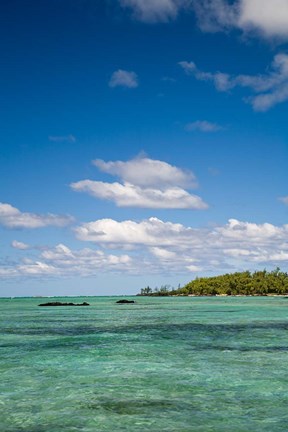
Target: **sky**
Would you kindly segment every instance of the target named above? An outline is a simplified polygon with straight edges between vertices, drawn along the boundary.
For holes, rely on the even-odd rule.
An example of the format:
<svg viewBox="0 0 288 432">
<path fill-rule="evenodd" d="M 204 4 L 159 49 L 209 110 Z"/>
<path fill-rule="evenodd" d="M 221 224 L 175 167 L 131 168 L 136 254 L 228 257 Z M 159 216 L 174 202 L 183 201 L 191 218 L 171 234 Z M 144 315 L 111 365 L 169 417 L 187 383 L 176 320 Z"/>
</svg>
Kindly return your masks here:
<svg viewBox="0 0 288 432">
<path fill-rule="evenodd" d="M 287 272 L 288 256 L 288 186 L 287 182 L 288 142 L 288 0 L 93 0 L 2 0 L 0 8 L 0 91 L 1 95 L 0 164 L 0 296 L 126 295 L 138 293 L 145 286 L 181 286 L 195 278 L 246 270 L 281 269 Z"/>
</svg>

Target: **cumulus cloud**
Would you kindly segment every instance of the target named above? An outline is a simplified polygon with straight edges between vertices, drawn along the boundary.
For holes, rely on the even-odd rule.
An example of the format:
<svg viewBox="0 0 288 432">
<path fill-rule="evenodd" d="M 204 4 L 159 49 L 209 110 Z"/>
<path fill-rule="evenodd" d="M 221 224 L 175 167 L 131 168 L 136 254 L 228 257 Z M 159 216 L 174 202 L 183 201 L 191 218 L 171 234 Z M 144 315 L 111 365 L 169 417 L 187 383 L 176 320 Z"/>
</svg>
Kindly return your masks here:
<svg viewBox="0 0 288 432">
<path fill-rule="evenodd" d="M 279 242 L 279 240 L 288 240 L 288 225 L 280 227 L 267 223 L 261 224 L 242 222 L 235 219 L 230 219 L 226 225 L 210 229 L 197 229 L 170 222 L 164 222 L 157 218 L 153 217 L 140 222 L 130 220 L 119 222 L 112 219 L 101 219 L 93 222 L 85 223 L 75 228 L 77 238 L 83 241 L 92 241 L 101 244 L 127 244 L 151 246 L 162 246 L 173 245 L 178 247 L 185 248 L 197 245 L 198 246 L 209 244 L 212 239 L 215 244 L 220 241 L 222 247 L 225 242 L 237 242 L 261 245 L 271 240 Z"/>
<path fill-rule="evenodd" d="M 287 26 L 288 18 L 288 0 L 239 0 L 232 2 L 225 0 L 203 0 L 200 2 L 194 0 L 192 4 L 197 16 L 200 28 L 204 31 L 212 32 L 236 28 L 246 32 L 253 32 L 267 38 L 274 38 L 287 39 L 288 35 L 288 30 Z"/>
<path fill-rule="evenodd" d="M 0 277 L 4 278 L 15 277 L 57 277 L 80 276 L 84 277 L 93 276 L 100 272 L 128 272 L 133 271 L 133 259 L 126 254 L 107 254 L 100 250 L 93 250 L 88 248 L 77 250 L 72 250 L 63 244 L 59 244 L 53 248 L 46 248 L 35 260 L 31 259 L 23 259 L 22 262 L 16 265 L 4 266 L 0 267 Z"/>
<path fill-rule="evenodd" d="M 172 268 L 176 271 L 193 271 L 190 269 L 214 270 L 218 268 L 228 268 L 236 265 L 250 268 L 253 263 L 272 264 L 278 265 L 278 261 L 287 261 L 288 247 L 288 225 L 278 226 L 269 223 L 259 224 L 231 219 L 225 225 L 212 228 L 194 228 L 170 222 L 165 222 L 157 218 L 151 218 L 138 222 L 128 220 L 120 222 L 110 219 L 103 219 L 83 224 L 75 229 L 76 237 L 82 241 L 93 242 L 102 247 L 112 249 L 137 250 L 146 251 L 149 255 L 151 268 L 168 271 Z"/>
<path fill-rule="evenodd" d="M 72 183 L 71 188 L 76 191 L 87 192 L 97 198 L 113 201 L 119 207 L 129 207 L 169 209 L 208 209 L 207 205 L 199 196 L 191 194 L 184 190 L 178 187 L 171 187 L 164 190 L 149 188 L 143 188 L 127 183 L 122 184 L 118 183 L 106 183 L 98 181 L 84 180 L 76 183 Z"/>
<path fill-rule="evenodd" d="M 30 246 L 28 244 L 14 240 L 13 242 L 12 240 L 11 246 L 16 249 L 22 250 L 26 250 L 29 249 Z"/>
<path fill-rule="evenodd" d="M 193 10 L 195 12 L 200 29 L 205 32 L 228 31 L 232 29 L 237 29 L 243 32 L 248 33 L 256 34 L 266 38 L 274 38 L 282 40 L 286 40 L 288 36 L 288 0 L 200 0 L 119 0 L 120 5 L 124 8 L 131 10 L 133 18 L 147 23 L 168 22 L 177 18 L 180 11 L 189 11 Z"/>
<path fill-rule="evenodd" d="M 205 120 L 203 121 L 197 120 L 197 121 L 189 123 L 185 125 L 185 130 L 188 131 L 198 131 L 196 130 L 203 132 L 215 132 L 223 129 L 223 127 L 222 127 L 216 123 L 212 123 Z"/>
<path fill-rule="evenodd" d="M 195 175 L 190 171 L 185 171 L 162 161 L 145 158 L 137 158 L 126 162 L 120 161 L 114 161 L 106 162 L 102 160 L 97 160 L 93 161 L 94 165 L 101 171 L 119 177 L 123 183 L 116 182 L 112 183 L 88 180 L 84 180 L 73 183 L 70 185 L 73 190 L 80 192 L 86 192 L 97 198 L 113 201 L 117 206 L 122 207 L 156 208 L 173 209 L 205 209 L 209 206 L 198 196 L 190 193 L 182 188 L 186 186 L 193 187 L 197 185 Z"/>
<path fill-rule="evenodd" d="M 243 243 L 243 238 L 249 239 L 249 243 L 255 243 L 260 246 L 261 244 L 266 243 L 267 240 L 273 239 L 273 241 L 280 241 L 286 237 L 288 233 L 288 225 L 284 225 L 283 227 L 277 227 L 272 224 L 268 223 L 261 224 L 242 222 L 235 219 L 230 219 L 228 225 L 216 229 L 216 230 L 224 241 L 227 238 L 237 241 L 241 240 Z"/>
<path fill-rule="evenodd" d="M 138 87 L 139 83 L 138 82 L 138 78 L 136 73 L 132 71 L 127 71 L 119 69 L 120 70 L 114 71 L 112 75 L 109 82 L 109 86 L 112 88 L 117 87 L 121 87 L 134 88 Z"/>
<path fill-rule="evenodd" d="M 101 171 L 118 177 L 124 181 L 135 185 L 149 187 L 159 185 L 166 186 L 178 185 L 176 186 L 183 187 L 188 186 L 193 187 L 197 186 L 195 175 L 190 171 L 186 171 L 169 164 L 163 161 L 150 159 L 146 157 L 138 157 L 128 161 L 112 161 L 106 162 L 100 159 L 93 160 L 93 164 Z"/>
<path fill-rule="evenodd" d="M 168 250 L 167 249 L 155 246 L 150 248 L 150 252 L 156 257 L 161 259 L 159 260 L 165 260 L 169 261 L 177 259 L 177 255 L 175 252 Z"/>
<path fill-rule="evenodd" d="M 75 232 L 78 239 L 84 241 L 92 241 L 103 245 L 116 244 L 120 246 L 132 245 L 153 246 L 173 245 L 175 242 L 175 238 L 185 240 L 187 233 L 192 231 L 191 227 L 187 229 L 182 225 L 169 222 L 164 222 L 155 217 L 139 222 L 140 223 L 130 220 L 119 222 L 112 219 L 103 219 L 88 223 L 83 224 L 75 229 Z"/>
<path fill-rule="evenodd" d="M 199 69 L 194 62 L 181 61 L 179 64 L 187 75 L 192 75 L 198 80 L 212 82 L 215 87 L 218 91 L 228 91 L 238 87 L 247 88 L 253 91 L 254 95 L 247 97 L 246 102 L 250 103 L 255 111 L 266 111 L 277 104 L 286 101 L 288 98 L 288 55 L 283 53 L 278 53 L 274 58 L 269 72 L 264 75 L 241 75 L 233 76 L 226 73 L 218 72 L 213 73 L 209 72 L 204 72 Z"/>
<path fill-rule="evenodd" d="M 41 254 L 41 258 L 55 266 L 59 269 L 59 271 L 65 274 L 79 272 L 83 276 L 95 275 L 100 271 L 108 271 L 129 270 L 132 264 L 133 259 L 126 254 L 107 254 L 100 250 L 94 250 L 87 248 L 73 251 L 63 244 L 59 244 L 53 249 L 48 249 Z"/>
<path fill-rule="evenodd" d="M 59 244 L 53 248 L 45 248 L 37 249 L 37 258 L 22 259 L 20 263 L 11 262 L 0 267 L 0 278 L 19 277 L 42 277 L 93 276 L 100 272 L 111 272 L 142 275 L 149 274 L 168 274 L 231 271 L 242 269 L 256 269 L 260 266 L 273 267 L 288 263 L 288 225 L 278 226 L 269 223 L 259 224 L 231 219 L 224 225 L 204 228 L 195 228 L 177 223 L 163 221 L 155 217 L 137 222 L 130 220 L 118 221 L 111 219 L 102 219 L 82 224 L 75 228 L 75 234 L 78 240 L 93 243 L 97 249 L 87 248 L 74 250 L 63 244 Z"/>
<path fill-rule="evenodd" d="M 25 276 L 55 276 L 59 275 L 58 269 L 52 265 L 39 261 L 37 261 L 33 262 L 31 259 L 31 262 L 27 262 L 24 264 L 22 264 L 13 269 L 14 271 L 14 277 L 15 275 L 20 276 L 18 275 Z"/>
<path fill-rule="evenodd" d="M 0 203 L 0 224 L 7 228 L 16 229 L 26 228 L 31 229 L 43 227 L 48 226 L 56 226 L 61 227 L 65 226 L 69 224 L 73 221 L 73 218 L 69 216 L 64 216 L 52 214 L 43 215 L 31 213 L 23 212 L 14 207 L 9 204 L 5 203 Z"/>
<path fill-rule="evenodd" d="M 274 36 L 287 38 L 288 34 L 288 0 L 243 0 L 240 2 L 239 13 L 239 18 L 238 22 L 240 27 L 244 29 L 256 29 L 262 32 L 266 36 Z"/>
</svg>

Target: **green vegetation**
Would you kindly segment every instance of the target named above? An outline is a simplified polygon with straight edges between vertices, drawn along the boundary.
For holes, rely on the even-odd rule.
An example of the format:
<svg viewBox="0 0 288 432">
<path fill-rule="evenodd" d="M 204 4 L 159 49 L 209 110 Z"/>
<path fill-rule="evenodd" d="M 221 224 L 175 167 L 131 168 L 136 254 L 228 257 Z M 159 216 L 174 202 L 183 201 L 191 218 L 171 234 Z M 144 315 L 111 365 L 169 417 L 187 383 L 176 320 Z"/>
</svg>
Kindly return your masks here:
<svg viewBox="0 0 288 432">
<path fill-rule="evenodd" d="M 288 274 L 283 272 L 278 267 L 276 269 L 270 272 L 265 270 L 252 273 L 248 271 L 211 277 L 205 277 L 197 278 L 187 284 L 183 287 L 176 289 L 171 288 L 170 286 L 164 285 L 160 289 L 156 288 L 153 291 L 150 287 L 142 288 L 140 295 L 157 296 L 186 295 L 204 296 L 225 295 L 246 295 L 255 296 L 278 295 L 288 295 Z"/>
<path fill-rule="evenodd" d="M 154 288 L 154 290 L 148 286 L 144 288 L 142 288 L 140 294 L 137 295 L 146 296 L 164 296 L 173 295 L 174 292 L 176 292 L 172 287 L 171 289 L 170 285 L 163 285 L 159 288 L 158 287 Z"/>
</svg>

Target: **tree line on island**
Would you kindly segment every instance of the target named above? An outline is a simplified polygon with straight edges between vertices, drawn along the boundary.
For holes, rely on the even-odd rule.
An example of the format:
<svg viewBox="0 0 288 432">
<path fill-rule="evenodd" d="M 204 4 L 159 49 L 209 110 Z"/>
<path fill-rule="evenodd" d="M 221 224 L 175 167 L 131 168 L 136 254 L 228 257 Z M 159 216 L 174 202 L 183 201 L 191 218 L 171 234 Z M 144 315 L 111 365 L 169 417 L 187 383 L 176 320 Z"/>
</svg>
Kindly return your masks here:
<svg viewBox="0 0 288 432">
<path fill-rule="evenodd" d="M 288 295 L 288 274 L 281 271 L 278 267 L 270 272 L 265 270 L 261 271 L 256 271 L 252 273 L 250 271 L 238 272 L 210 277 L 198 277 L 185 285 L 176 289 L 168 285 L 164 285 L 159 288 L 152 289 L 148 286 L 141 289 L 140 296 L 186 296 L 190 295 L 199 296 L 209 296 L 224 295 L 228 296 L 233 295 L 261 296 L 274 295 Z"/>
</svg>

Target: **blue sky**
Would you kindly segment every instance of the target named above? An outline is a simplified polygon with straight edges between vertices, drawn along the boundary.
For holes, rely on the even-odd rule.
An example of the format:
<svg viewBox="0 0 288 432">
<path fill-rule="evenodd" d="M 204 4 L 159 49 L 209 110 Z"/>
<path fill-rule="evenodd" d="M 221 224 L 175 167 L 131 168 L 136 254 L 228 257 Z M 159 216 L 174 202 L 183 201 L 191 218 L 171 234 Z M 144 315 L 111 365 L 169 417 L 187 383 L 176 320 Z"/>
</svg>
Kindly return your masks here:
<svg viewBox="0 0 288 432">
<path fill-rule="evenodd" d="M 0 47 L 1 51 L 0 208 L 0 296 L 50 295 L 91 295 L 134 294 L 147 285 L 153 286 L 183 284 L 198 276 L 245 270 L 281 268 L 286 271 L 288 259 L 288 189 L 287 184 L 288 140 L 288 0 L 239 0 L 235 1 L 215 0 L 60 0 L 24 1 L 8 0 L 1 3 Z"/>
</svg>

